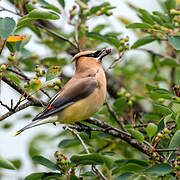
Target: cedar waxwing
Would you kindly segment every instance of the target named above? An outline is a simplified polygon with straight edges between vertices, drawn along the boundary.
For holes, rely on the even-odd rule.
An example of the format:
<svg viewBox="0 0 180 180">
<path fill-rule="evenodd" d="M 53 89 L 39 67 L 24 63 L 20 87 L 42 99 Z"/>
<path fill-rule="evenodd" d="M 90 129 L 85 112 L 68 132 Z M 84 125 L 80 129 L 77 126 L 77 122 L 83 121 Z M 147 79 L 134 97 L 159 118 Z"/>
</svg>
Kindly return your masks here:
<svg viewBox="0 0 180 180">
<path fill-rule="evenodd" d="M 15 136 L 19 134 L 25 130 L 42 124 L 49 123 L 53 123 L 58 122 L 67 124 L 81 121 L 86 119 L 96 113 L 103 104 L 106 97 L 106 80 L 105 73 L 101 64 L 102 58 L 110 53 L 112 50 L 107 48 L 106 50 L 96 51 L 87 51 L 81 52 L 77 54 L 72 58 L 71 62 L 76 61 L 76 70 L 74 75 L 66 84 L 50 101 L 47 107 L 34 118 L 31 123 L 26 126 L 17 132 Z"/>
</svg>

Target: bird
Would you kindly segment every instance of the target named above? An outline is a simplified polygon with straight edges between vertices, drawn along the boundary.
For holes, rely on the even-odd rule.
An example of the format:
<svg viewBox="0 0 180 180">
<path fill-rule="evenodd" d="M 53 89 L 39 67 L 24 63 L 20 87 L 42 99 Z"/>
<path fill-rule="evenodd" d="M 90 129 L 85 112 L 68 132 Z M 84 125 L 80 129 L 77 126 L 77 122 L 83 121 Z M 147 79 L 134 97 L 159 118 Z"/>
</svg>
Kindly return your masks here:
<svg viewBox="0 0 180 180">
<path fill-rule="evenodd" d="M 84 51 L 77 53 L 71 60 L 72 64 L 74 61 L 76 69 L 74 75 L 65 85 L 49 102 L 46 108 L 34 117 L 31 123 L 27 125 L 15 133 L 14 136 L 18 135 L 24 131 L 33 127 L 38 126 L 42 124 L 51 123 L 55 124 L 57 122 L 64 124 L 69 124 L 79 122 L 86 119 L 90 117 L 97 112 L 104 103 L 106 96 L 106 79 L 104 70 L 102 66 L 102 59 L 111 52 L 111 48 L 105 48 L 107 49 L 92 51 L 93 50 Z"/>
</svg>

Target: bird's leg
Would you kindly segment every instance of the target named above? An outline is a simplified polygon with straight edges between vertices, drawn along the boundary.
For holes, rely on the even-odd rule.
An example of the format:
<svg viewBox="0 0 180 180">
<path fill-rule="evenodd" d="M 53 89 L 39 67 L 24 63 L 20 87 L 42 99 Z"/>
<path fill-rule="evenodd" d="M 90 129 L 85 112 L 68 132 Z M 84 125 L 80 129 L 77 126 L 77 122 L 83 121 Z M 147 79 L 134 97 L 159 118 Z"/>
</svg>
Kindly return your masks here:
<svg viewBox="0 0 180 180">
<path fill-rule="evenodd" d="M 79 132 L 83 131 L 89 135 L 89 139 L 91 139 L 91 135 L 92 131 L 90 126 L 86 125 L 83 124 L 79 122 L 76 122 L 74 123 L 80 127 L 79 131 L 81 131 Z"/>
</svg>

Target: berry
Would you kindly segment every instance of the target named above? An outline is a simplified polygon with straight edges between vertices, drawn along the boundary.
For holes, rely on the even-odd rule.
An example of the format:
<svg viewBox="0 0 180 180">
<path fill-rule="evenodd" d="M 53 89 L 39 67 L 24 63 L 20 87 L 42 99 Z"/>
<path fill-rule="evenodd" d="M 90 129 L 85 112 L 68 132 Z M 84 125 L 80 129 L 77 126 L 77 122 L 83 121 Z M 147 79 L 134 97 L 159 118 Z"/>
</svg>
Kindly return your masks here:
<svg viewBox="0 0 180 180">
<path fill-rule="evenodd" d="M 26 81 L 24 84 L 24 88 L 28 88 L 29 86 L 29 85 Z"/>
<path fill-rule="evenodd" d="M 12 56 L 13 55 L 9 55 L 8 58 L 9 61 L 14 61 L 15 59 L 14 55 Z"/>
<path fill-rule="evenodd" d="M 59 86 L 55 85 L 54 88 L 55 90 L 59 90 Z"/>
<path fill-rule="evenodd" d="M 126 93 L 125 96 L 126 98 L 130 98 L 131 96 L 131 94 L 130 93 Z"/>
<path fill-rule="evenodd" d="M 2 64 L 4 65 L 1 65 L 1 70 L 4 71 L 7 69 L 7 65 L 6 64 Z"/>
<path fill-rule="evenodd" d="M 60 79 L 56 79 L 56 83 L 55 81 L 56 85 L 60 86 L 62 83 Z"/>
<path fill-rule="evenodd" d="M 160 138 L 162 138 L 164 136 L 161 132 L 156 135 Z"/>
</svg>

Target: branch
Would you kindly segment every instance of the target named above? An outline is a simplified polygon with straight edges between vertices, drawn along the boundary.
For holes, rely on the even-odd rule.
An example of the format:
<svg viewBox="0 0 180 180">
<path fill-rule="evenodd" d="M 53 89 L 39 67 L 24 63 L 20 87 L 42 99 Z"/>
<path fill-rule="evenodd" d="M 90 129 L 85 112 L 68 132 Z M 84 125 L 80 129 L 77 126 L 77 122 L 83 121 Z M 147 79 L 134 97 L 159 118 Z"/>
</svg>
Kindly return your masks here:
<svg viewBox="0 0 180 180">
<path fill-rule="evenodd" d="M 79 134 L 75 131 L 69 127 L 64 127 L 64 129 L 68 130 L 77 137 L 85 150 L 87 154 L 91 154 L 90 153 L 83 140 Z M 101 177 L 103 180 L 106 180 L 106 178 L 99 169 L 97 169 L 94 165 L 93 168 L 94 168 L 97 173 L 98 171 L 98 173 Z"/>
<path fill-rule="evenodd" d="M 136 139 L 135 139 L 129 134 L 116 128 L 115 128 L 104 122 L 94 118 L 89 118 L 85 121 L 89 123 L 97 126 L 103 128 L 102 131 L 103 132 L 107 133 L 115 137 L 118 137 L 126 142 L 137 149 L 142 152 L 148 156 L 152 157 L 152 151 L 153 151 L 152 147 L 151 147 L 147 145 L 149 143 L 144 143 L 144 144 L 140 142 Z"/>
<path fill-rule="evenodd" d="M 1 116 L 0 117 L 0 121 L 1 121 L 16 113 L 17 112 L 22 110 L 30 106 L 34 106 L 35 104 L 31 101 L 29 101 L 19 106 L 14 110 L 11 110 L 5 114 Z"/>
<path fill-rule="evenodd" d="M 67 42 L 79 52 L 79 48 L 72 42 L 68 39 L 63 36 L 48 28 L 40 24 L 36 23 L 33 24 L 36 25 L 36 26 L 42 28 L 40 29 L 44 29 L 48 32 L 52 34 L 58 38 Z"/>
<path fill-rule="evenodd" d="M 163 152 L 176 151 L 180 151 L 180 148 L 170 148 L 166 149 L 156 149 L 155 151 L 159 152 Z"/>
<path fill-rule="evenodd" d="M 23 80 L 30 81 L 30 78 L 25 75 L 20 69 L 16 67 L 19 71 L 14 70 L 10 68 L 7 68 L 7 70 L 16 74 L 23 78 L 25 79 Z M 48 98 L 52 98 L 51 97 L 48 93 L 48 91 L 47 93 L 44 89 L 40 89 L 40 91 L 44 93 Z"/>
<path fill-rule="evenodd" d="M 11 87 L 16 90 L 16 91 L 22 95 L 24 95 L 24 97 L 25 97 L 30 101 L 32 101 L 35 105 L 39 106 L 46 105 L 46 103 L 42 101 L 41 101 L 38 99 L 28 95 L 24 90 L 25 89 L 23 89 L 17 85 L 11 80 L 8 78 L 4 76 L 2 76 L 2 80 L 6 83 Z"/>
<path fill-rule="evenodd" d="M 113 117 L 119 125 L 123 131 L 126 131 L 124 127 L 124 124 L 123 123 L 118 116 L 114 110 L 113 112 L 113 110 L 109 104 L 110 103 L 106 103 L 108 110 Z"/>
</svg>

